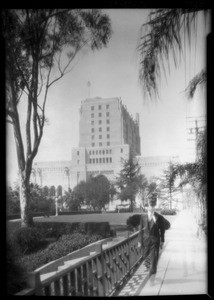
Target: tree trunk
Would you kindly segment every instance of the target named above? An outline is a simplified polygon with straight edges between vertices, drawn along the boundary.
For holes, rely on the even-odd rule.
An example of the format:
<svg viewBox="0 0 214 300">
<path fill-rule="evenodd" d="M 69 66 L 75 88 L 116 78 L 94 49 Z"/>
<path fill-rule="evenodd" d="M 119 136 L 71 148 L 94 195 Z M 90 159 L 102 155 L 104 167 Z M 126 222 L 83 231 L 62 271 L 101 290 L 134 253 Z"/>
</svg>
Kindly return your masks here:
<svg viewBox="0 0 214 300">
<path fill-rule="evenodd" d="M 21 226 L 24 227 L 28 227 L 33 226 L 33 220 L 32 216 L 29 211 L 30 199 L 29 180 L 27 180 L 23 178 L 20 176 L 20 199 L 21 217 Z"/>
</svg>

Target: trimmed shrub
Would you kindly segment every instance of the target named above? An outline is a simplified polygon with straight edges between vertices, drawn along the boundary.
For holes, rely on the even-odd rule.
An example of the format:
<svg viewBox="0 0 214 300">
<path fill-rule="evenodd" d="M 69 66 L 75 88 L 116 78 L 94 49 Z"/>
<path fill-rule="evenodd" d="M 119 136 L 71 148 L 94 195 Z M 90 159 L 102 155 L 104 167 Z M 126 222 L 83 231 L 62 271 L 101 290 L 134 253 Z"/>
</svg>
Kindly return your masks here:
<svg viewBox="0 0 214 300">
<path fill-rule="evenodd" d="M 85 223 L 81 223 L 80 226 L 80 230 L 81 232 L 85 232 L 89 234 L 97 234 L 103 237 L 104 238 L 110 236 L 111 236 L 111 229 L 109 223 L 110 222 L 87 222 Z"/>
<path fill-rule="evenodd" d="M 77 211 L 59 211 L 58 214 L 61 215 L 69 215 L 84 214 L 101 214 L 102 212 L 101 210 L 97 211 L 80 210 L 79 210 Z"/>
<path fill-rule="evenodd" d="M 48 263 L 64 256 L 89 244 L 99 240 L 103 238 L 102 237 L 98 235 L 87 235 L 82 233 L 76 232 L 70 235 L 66 234 L 59 238 L 59 240 L 51 244 L 45 249 L 41 250 L 36 253 L 28 255 L 23 256 L 20 260 L 23 265 L 25 266 L 28 271 L 29 272 L 34 270 Z"/>
<path fill-rule="evenodd" d="M 128 208 L 118 208 L 120 209 L 116 208 L 115 210 L 116 212 L 121 213 L 126 213 L 131 212 L 131 208 L 130 207 Z"/>
<path fill-rule="evenodd" d="M 17 250 L 12 243 L 11 243 L 7 241 L 6 246 L 6 252 L 7 250 L 6 257 L 6 266 L 7 290 L 7 294 L 12 295 L 16 294 L 17 293 L 23 289 L 27 287 L 26 280 L 27 282 L 27 273 L 19 261 L 19 257 L 20 253 Z"/>
<path fill-rule="evenodd" d="M 32 227 L 21 227 L 16 230 L 12 236 L 14 244 L 18 246 L 19 250 L 24 254 L 25 253 L 29 253 L 29 252 L 34 250 L 40 245 L 43 238 L 43 237 L 38 228 Z"/>
<path fill-rule="evenodd" d="M 159 212 L 163 215 L 175 215 L 176 214 L 176 210 L 174 209 L 163 209 Z"/>
<path fill-rule="evenodd" d="M 141 214 L 136 214 L 131 216 L 127 219 L 126 223 L 127 225 L 133 228 L 137 228 L 140 224 L 140 222 Z"/>
<path fill-rule="evenodd" d="M 35 222 L 35 228 L 37 228 L 45 238 L 54 238 L 58 239 L 60 237 L 64 234 L 70 234 L 79 228 L 79 226 L 80 222 L 71 223 L 59 222 Z"/>
</svg>

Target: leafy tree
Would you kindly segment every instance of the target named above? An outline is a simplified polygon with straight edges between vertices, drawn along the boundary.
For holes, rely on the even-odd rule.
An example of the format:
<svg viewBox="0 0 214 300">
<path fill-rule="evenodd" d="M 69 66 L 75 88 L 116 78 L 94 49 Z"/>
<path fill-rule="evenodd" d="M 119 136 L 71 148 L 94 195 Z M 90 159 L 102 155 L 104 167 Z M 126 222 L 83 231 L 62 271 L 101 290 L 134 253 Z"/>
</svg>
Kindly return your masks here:
<svg viewBox="0 0 214 300">
<path fill-rule="evenodd" d="M 33 212 L 41 212 L 50 213 L 53 206 L 53 200 L 47 197 L 43 194 L 43 190 L 40 186 L 36 184 L 30 183 L 30 211 Z"/>
<path fill-rule="evenodd" d="M 88 181 L 86 183 L 87 188 L 86 189 L 86 204 L 91 205 L 95 211 L 96 208 L 101 209 L 105 207 L 105 205 L 109 203 L 109 199 L 110 193 L 112 190 L 109 181 L 104 175 L 101 174 L 95 177 L 90 177 Z"/>
<path fill-rule="evenodd" d="M 56 191 L 55 186 L 52 185 L 50 188 L 50 197 L 54 198 L 56 194 Z"/>
<path fill-rule="evenodd" d="M 85 181 L 80 181 L 79 184 L 78 184 L 73 188 L 72 197 L 70 197 L 70 201 L 68 203 L 70 210 L 71 208 L 72 207 L 77 207 L 79 208 L 86 203 L 86 195 L 87 185 Z"/>
<path fill-rule="evenodd" d="M 93 50 L 100 49 L 107 44 L 111 35 L 111 24 L 108 16 L 95 9 L 90 10 L 72 9 L 4 9 L 2 12 L 2 28 L 1 32 L 4 38 L 6 58 L 5 56 L 6 78 L 6 106 L 7 120 L 13 127 L 15 139 L 20 179 L 20 201 L 22 226 L 28 226 L 33 223 L 29 211 L 29 182 L 31 174 L 33 161 L 38 152 L 41 141 L 46 120 L 46 107 L 48 92 L 50 88 L 55 82 L 59 80 L 72 69 L 72 63 L 80 50 L 84 47 L 88 47 Z M 26 113 L 25 136 L 21 130 L 20 121 L 20 113 L 18 109 L 18 105 L 21 100 L 26 102 Z M 68 55 L 61 55 L 64 53 Z"/>
<path fill-rule="evenodd" d="M 57 185 L 57 190 L 56 191 L 57 197 L 62 197 L 62 187 L 60 184 L 58 187 Z"/>
<path fill-rule="evenodd" d="M 178 187 L 175 186 L 175 181 L 177 177 L 177 170 L 176 165 L 171 162 L 170 163 L 168 167 L 168 168 L 163 171 L 162 177 L 160 177 L 159 189 L 160 191 L 159 195 L 161 199 L 166 200 L 164 201 L 165 203 L 164 204 L 169 206 L 169 209 L 173 209 L 172 208 L 173 197 L 174 193 L 178 191 Z"/>
<path fill-rule="evenodd" d="M 110 184 L 109 194 L 110 196 L 110 201 L 112 201 L 115 194 L 116 196 L 117 193 L 117 189 L 116 191 L 115 183 L 113 182 L 109 182 Z"/>
<path fill-rule="evenodd" d="M 6 198 L 7 200 L 7 206 L 6 204 L 7 213 L 8 215 L 20 213 L 20 206 L 19 193 L 19 189 L 17 184 L 14 189 L 12 187 L 8 187 L 7 190 Z"/>
<path fill-rule="evenodd" d="M 197 6 L 192 8 L 160 9 L 156 9 L 150 12 L 146 23 L 142 25 L 142 28 L 140 36 L 138 49 L 140 56 L 140 63 L 139 78 L 142 85 L 145 96 L 149 96 L 151 100 L 156 98 L 154 96 L 159 95 L 158 81 L 161 76 L 161 66 L 165 74 L 165 64 L 168 64 L 168 68 L 170 69 L 170 65 L 169 54 L 172 53 L 176 68 L 179 64 L 178 59 L 179 54 L 182 53 L 185 44 L 186 36 L 190 44 L 191 42 L 191 35 L 196 32 L 197 28 L 196 24 L 197 20 L 197 16 L 199 12 L 204 11 L 205 20 L 206 21 L 209 10 Z M 206 82 L 206 70 L 201 70 L 190 82 L 186 89 L 187 95 L 190 99 L 193 96 L 197 86 Z"/>
<path fill-rule="evenodd" d="M 76 193 L 75 195 L 72 191 L 68 192 L 70 191 L 67 192 L 66 190 L 64 197 L 63 195 L 63 200 L 66 205 L 69 209 L 69 210 L 73 211 L 77 211 L 80 210 L 83 203 L 84 202 L 80 201 L 80 200 L 79 196 L 78 198 Z"/>
<path fill-rule="evenodd" d="M 120 191 L 118 196 L 122 201 L 130 199 L 130 208 L 132 212 L 134 207 L 135 201 L 135 197 L 137 193 L 141 191 L 144 187 L 143 183 L 144 179 L 144 177 L 141 173 L 141 168 L 138 162 L 134 160 L 133 156 L 130 154 L 128 159 L 123 159 L 122 164 L 122 168 L 118 175 L 116 179 L 116 185 L 119 189 Z"/>
<path fill-rule="evenodd" d="M 205 26 L 210 12 L 209 7 L 204 8 L 197 4 L 193 7 L 188 9 L 157 9 L 151 12 L 148 17 L 148 21 L 142 26 L 138 49 L 140 56 L 140 65 L 139 78 L 146 96 L 149 96 L 150 100 L 154 99 L 159 93 L 158 81 L 161 79 L 161 69 L 165 72 L 165 66 L 167 63 L 170 70 L 170 63 L 169 56 L 171 52 L 174 59 L 174 63 L 176 67 L 179 65 L 178 59 L 185 49 L 185 44 L 187 39 L 191 47 L 191 37 L 193 33 L 197 34 L 197 17 L 200 12 L 204 13 Z M 198 151 L 198 157 L 196 162 L 192 164 L 187 164 L 178 166 L 177 171 L 179 172 L 182 179 L 182 184 L 191 183 L 196 193 L 201 200 L 203 204 L 202 206 L 204 211 L 206 206 L 207 182 L 207 158 L 206 149 L 207 139 L 206 135 L 207 129 L 199 138 Z M 196 90 L 199 85 L 204 85 L 207 81 L 207 77 L 206 70 L 202 69 L 195 77 L 191 79 L 185 90 L 188 99 L 192 99 Z M 202 141 L 200 146 L 200 140 Z"/>
<path fill-rule="evenodd" d="M 182 187 L 187 185 L 191 186 L 197 200 L 197 206 L 201 208 L 202 215 L 204 224 L 206 224 L 206 214 L 207 192 L 207 132 L 205 128 L 205 131 L 199 134 L 197 142 L 198 154 L 196 161 L 193 163 L 178 164 L 175 171 L 177 178 L 179 175 L 180 179 L 180 186 Z"/>
<path fill-rule="evenodd" d="M 46 197 L 50 196 L 49 195 L 49 190 L 48 186 L 44 186 L 42 189 L 43 191 L 43 195 Z"/>
</svg>

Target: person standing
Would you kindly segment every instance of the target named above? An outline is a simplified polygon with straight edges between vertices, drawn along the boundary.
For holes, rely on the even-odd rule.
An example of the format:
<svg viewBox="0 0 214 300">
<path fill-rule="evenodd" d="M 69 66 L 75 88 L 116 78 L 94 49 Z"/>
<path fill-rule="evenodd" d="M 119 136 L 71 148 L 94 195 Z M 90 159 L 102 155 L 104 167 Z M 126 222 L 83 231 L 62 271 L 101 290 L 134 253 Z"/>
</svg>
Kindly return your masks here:
<svg viewBox="0 0 214 300">
<path fill-rule="evenodd" d="M 162 246 L 165 240 L 165 231 L 164 222 L 162 216 L 155 212 L 155 208 L 157 201 L 157 197 L 153 197 L 149 199 L 148 204 L 148 210 L 147 214 L 142 214 L 141 217 L 139 228 L 139 238 L 138 247 L 143 247 L 143 252 L 144 260 L 151 252 L 151 265 L 149 275 L 155 274 L 157 270 L 157 266 L 159 255 L 159 248 L 162 248 Z"/>
</svg>

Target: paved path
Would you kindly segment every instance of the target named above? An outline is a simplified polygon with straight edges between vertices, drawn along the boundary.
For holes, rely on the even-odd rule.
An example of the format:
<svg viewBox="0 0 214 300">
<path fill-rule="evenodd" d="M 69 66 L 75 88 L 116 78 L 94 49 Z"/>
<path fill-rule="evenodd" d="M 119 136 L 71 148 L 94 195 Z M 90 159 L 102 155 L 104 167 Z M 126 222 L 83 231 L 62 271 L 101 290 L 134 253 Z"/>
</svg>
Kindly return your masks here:
<svg viewBox="0 0 214 300">
<path fill-rule="evenodd" d="M 202 294 L 207 294 L 207 243 L 205 235 L 204 235 L 199 239 L 196 234 L 196 225 L 195 220 L 190 211 L 184 210 L 177 217 L 171 225 L 171 227 L 165 234 L 165 244 L 163 250 L 161 251 L 156 275 L 152 275 L 149 279 L 148 272 L 146 273 L 144 263 L 142 263 L 125 286 L 117 296 L 130 296 L 167 295 Z"/>
</svg>

